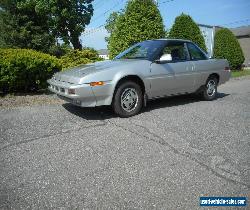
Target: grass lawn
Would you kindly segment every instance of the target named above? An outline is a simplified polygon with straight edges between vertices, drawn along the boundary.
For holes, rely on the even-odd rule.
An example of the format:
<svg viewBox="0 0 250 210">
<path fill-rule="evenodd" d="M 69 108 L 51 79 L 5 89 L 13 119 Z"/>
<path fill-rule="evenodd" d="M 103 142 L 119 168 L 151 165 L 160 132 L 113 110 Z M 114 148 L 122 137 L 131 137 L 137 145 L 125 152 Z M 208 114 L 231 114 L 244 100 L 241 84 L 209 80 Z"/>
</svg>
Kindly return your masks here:
<svg viewBox="0 0 250 210">
<path fill-rule="evenodd" d="M 245 69 L 241 71 L 232 71 L 232 76 L 233 78 L 238 77 L 250 75 L 250 69 L 248 68 L 249 69 Z"/>
</svg>

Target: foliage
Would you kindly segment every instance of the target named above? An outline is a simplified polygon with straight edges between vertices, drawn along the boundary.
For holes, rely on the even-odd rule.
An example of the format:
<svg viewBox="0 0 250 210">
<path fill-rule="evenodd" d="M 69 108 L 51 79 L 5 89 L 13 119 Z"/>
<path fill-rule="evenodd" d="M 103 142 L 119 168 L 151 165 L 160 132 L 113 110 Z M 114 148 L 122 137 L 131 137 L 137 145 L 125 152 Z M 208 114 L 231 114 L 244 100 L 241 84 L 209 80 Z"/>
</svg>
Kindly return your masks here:
<svg viewBox="0 0 250 210">
<path fill-rule="evenodd" d="M 69 45 L 63 43 L 63 44 L 60 45 L 60 44 L 55 45 L 51 46 L 49 50 L 49 54 L 57 57 L 58 58 L 59 58 L 68 53 L 72 50 L 72 47 Z"/>
<path fill-rule="evenodd" d="M 7 92 L 12 91 L 29 91 L 35 89 L 46 88 L 47 86 L 46 80 L 50 78 L 55 72 L 60 71 L 62 67 L 61 68 L 60 60 L 53 56 L 46 54 L 34 51 L 35 50 L 19 49 L 0 49 L 0 90 Z"/>
<path fill-rule="evenodd" d="M 85 30 L 85 26 L 89 24 L 93 11 L 92 0 L 68 0 L 68 1 L 52 0 L 0 0 L 0 27 L 1 31 L 0 38 L 0 42 L 3 46 L 19 48 L 26 48 L 33 49 L 45 52 L 48 52 L 51 46 L 55 45 L 56 39 L 60 38 L 67 44 L 71 43 L 75 49 L 83 49 L 79 39 L 81 33 Z"/>
<path fill-rule="evenodd" d="M 86 48 L 82 50 L 71 50 L 65 55 L 60 58 L 63 68 L 64 69 L 76 66 L 83 64 L 91 63 L 96 61 L 103 60 L 98 57 L 98 53 L 94 49 L 88 48 Z"/>
<path fill-rule="evenodd" d="M 49 24 L 54 36 L 63 40 L 67 44 L 71 43 L 75 49 L 82 49 L 82 46 L 80 42 L 79 38 L 82 32 L 84 32 L 86 24 L 89 24 L 91 18 L 93 14 L 93 6 L 92 4 L 93 0 L 67 0 L 69 1 L 53 0 L 49 1 L 49 4 L 46 4 L 47 0 L 39 0 L 45 3 L 41 4 L 45 7 L 41 8 L 46 11 L 47 10 L 50 14 L 50 19 Z M 44 6 L 47 5 L 47 7 Z"/>
<path fill-rule="evenodd" d="M 118 18 L 121 14 L 121 12 L 113 12 L 113 14 L 112 12 L 106 21 L 105 28 L 109 34 L 113 33 L 116 23 L 116 22 Z M 109 37 L 105 37 L 105 41 L 107 42 L 109 41 Z"/>
<path fill-rule="evenodd" d="M 0 40 L 2 40 L 1 47 L 24 48 L 34 49 L 40 51 L 47 52 L 51 45 L 53 45 L 55 41 L 50 31 L 48 24 L 49 16 L 42 11 L 38 11 L 36 6 L 38 1 L 34 0 L 27 0 L 23 1 L 19 0 L 16 1 L 12 0 L 0 0 L 0 8 L 1 6 L 0 15 L 0 29 L 1 31 L 0 36 Z"/>
<path fill-rule="evenodd" d="M 250 75 L 250 69 L 244 69 L 240 71 L 232 71 L 232 77 L 239 77 L 246 76 Z"/>
<path fill-rule="evenodd" d="M 206 51 L 206 47 L 204 38 L 198 26 L 193 20 L 190 16 L 182 13 L 181 15 L 176 17 L 175 21 L 169 33 L 168 39 L 169 38 L 185 39 L 193 41 L 195 43 L 201 48 Z"/>
<path fill-rule="evenodd" d="M 223 28 L 225 29 L 221 29 L 216 32 L 214 42 L 214 57 L 217 58 L 223 58 L 228 60 L 231 68 L 234 69 L 241 69 L 241 67 L 245 59 L 243 53 L 243 52 L 238 41 L 231 31 L 229 29 Z"/>
<path fill-rule="evenodd" d="M 150 39 L 156 39 L 165 37 L 165 33 L 164 28 L 163 21 L 159 11 L 156 5 L 153 0 L 133 0 L 128 2 L 126 6 L 125 11 L 115 15 L 111 15 L 107 23 L 106 24 L 106 28 L 112 33 L 108 39 L 108 47 L 110 54 L 111 58 L 115 56 L 130 46 L 138 42 Z"/>
</svg>

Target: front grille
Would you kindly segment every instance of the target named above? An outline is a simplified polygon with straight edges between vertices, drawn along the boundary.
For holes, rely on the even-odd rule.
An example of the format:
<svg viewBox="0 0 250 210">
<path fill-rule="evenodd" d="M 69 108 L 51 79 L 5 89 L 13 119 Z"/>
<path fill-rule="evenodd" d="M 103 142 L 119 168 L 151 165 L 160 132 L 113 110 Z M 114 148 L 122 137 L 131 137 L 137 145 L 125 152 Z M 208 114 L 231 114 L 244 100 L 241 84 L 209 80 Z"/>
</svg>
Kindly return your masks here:
<svg viewBox="0 0 250 210">
<path fill-rule="evenodd" d="M 66 89 L 64 88 L 59 87 L 54 85 L 50 85 L 51 88 L 58 92 L 65 93 L 66 93 Z"/>
</svg>

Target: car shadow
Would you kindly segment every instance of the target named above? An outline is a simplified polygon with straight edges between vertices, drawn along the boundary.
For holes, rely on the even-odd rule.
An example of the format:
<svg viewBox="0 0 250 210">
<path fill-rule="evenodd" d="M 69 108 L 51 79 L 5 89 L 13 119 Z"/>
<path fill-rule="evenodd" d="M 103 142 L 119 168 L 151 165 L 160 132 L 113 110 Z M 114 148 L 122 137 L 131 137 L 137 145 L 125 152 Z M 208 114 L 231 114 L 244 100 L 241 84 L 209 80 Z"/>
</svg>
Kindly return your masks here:
<svg viewBox="0 0 250 210">
<path fill-rule="evenodd" d="M 154 100 L 148 102 L 146 107 L 144 108 L 142 112 L 145 112 L 150 111 L 156 109 L 168 107 L 177 106 L 203 101 L 200 97 L 195 94 L 189 94 L 187 95 L 174 96 L 172 97 L 162 98 Z M 217 100 L 225 97 L 231 94 L 221 93 L 218 92 L 217 94 L 217 98 L 214 100 Z"/>
<path fill-rule="evenodd" d="M 75 115 L 84 119 L 89 120 L 104 120 L 106 119 L 117 118 L 118 116 L 114 114 L 113 110 L 112 110 L 111 106 L 89 107 L 91 108 L 79 107 L 69 103 L 66 103 L 62 105 L 66 110 Z M 195 103 L 201 101 L 200 97 L 196 95 L 192 94 L 188 95 L 175 96 L 171 97 L 152 100 L 148 102 L 146 107 L 142 109 L 141 113 L 148 112 L 149 112 L 155 109 L 164 108 L 175 106 L 185 105 L 186 104 Z M 219 93 L 218 94 L 216 100 L 226 97 L 231 94 Z"/>
</svg>

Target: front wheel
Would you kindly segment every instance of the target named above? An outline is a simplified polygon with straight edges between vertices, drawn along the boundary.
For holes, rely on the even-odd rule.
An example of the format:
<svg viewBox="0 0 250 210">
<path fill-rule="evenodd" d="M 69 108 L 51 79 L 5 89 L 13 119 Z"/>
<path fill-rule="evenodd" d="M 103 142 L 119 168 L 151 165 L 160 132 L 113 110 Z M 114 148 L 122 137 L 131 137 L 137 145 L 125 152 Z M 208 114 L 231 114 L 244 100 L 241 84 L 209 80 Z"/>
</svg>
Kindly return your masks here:
<svg viewBox="0 0 250 210">
<path fill-rule="evenodd" d="M 203 98 L 206 100 L 211 101 L 209 100 L 214 100 L 216 98 L 217 94 L 218 79 L 214 76 L 210 76 L 212 77 L 209 77 L 207 81 L 203 91 L 202 94 Z"/>
<path fill-rule="evenodd" d="M 142 107 L 143 101 L 142 91 L 140 86 L 136 83 L 131 81 L 127 81 L 120 85 L 117 89 L 114 96 L 112 105 L 113 107 L 114 112 L 120 116 L 121 117 L 129 117 L 138 114 Z"/>
</svg>

